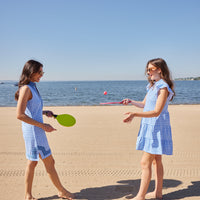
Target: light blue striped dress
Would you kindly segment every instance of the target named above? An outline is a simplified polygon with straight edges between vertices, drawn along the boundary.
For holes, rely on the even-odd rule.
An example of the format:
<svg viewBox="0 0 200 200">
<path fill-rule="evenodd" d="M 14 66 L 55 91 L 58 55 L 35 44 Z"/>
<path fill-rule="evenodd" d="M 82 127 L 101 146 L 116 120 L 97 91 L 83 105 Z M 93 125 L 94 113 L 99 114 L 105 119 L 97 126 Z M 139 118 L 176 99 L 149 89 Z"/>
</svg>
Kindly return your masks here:
<svg viewBox="0 0 200 200">
<path fill-rule="evenodd" d="M 146 101 L 144 109 L 144 113 L 146 111 L 150 111 L 154 110 L 156 103 L 158 95 L 159 90 L 162 88 L 167 88 L 167 89 L 169 93 L 166 103 L 161 113 L 158 117 L 146 118 L 142 118 L 140 128 L 137 139 L 136 148 L 138 150 L 142 150 L 151 154 L 155 154 L 162 155 L 162 154 L 171 155 L 173 154 L 173 146 L 171 129 L 170 120 L 168 109 L 168 104 L 174 93 L 168 85 L 164 80 L 160 79 L 159 81 L 155 82 L 155 83 L 151 88 L 149 84 L 148 83 L 147 90 L 147 94 Z"/>
<path fill-rule="evenodd" d="M 42 160 L 52 154 L 47 140 L 46 134 L 44 130 L 36 126 L 34 126 L 24 122 L 22 122 L 22 127 L 23 135 L 25 143 L 26 151 L 26 156 L 28 160 L 34 161 L 38 161 L 39 159 L 39 155 L 40 153 Z M 36 84 L 32 82 L 31 81 L 28 85 L 32 93 L 32 99 L 27 102 L 27 106 L 25 112 L 25 114 L 29 116 L 31 118 L 39 122 L 43 123 L 43 118 L 42 114 L 43 106 L 43 102 L 37 89 L 36 88 Z"/>
</svg>

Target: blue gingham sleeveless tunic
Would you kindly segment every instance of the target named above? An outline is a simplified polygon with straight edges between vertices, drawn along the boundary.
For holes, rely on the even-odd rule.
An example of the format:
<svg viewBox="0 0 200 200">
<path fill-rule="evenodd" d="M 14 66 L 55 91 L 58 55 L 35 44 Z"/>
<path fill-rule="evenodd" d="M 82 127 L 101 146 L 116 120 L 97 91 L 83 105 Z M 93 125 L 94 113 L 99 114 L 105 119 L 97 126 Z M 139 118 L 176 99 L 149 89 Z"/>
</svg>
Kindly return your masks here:
<svg viewBox="0 0 200 200">
<path fill-rule="evenodd" d="M 42 160 L 52 154 L 48 143 L 46 135 L 44 130 L 36 126 L 26 123 L 22 121 L 22 127 L 23 135 L 25 143 L 26 151 L 26 156 L 28 160 L 37 161 L 39 160 L 39 155 L 40 153 Z M 27 102 L 27 106 L 25 112 L 26 115 L 35 120 L 39 122 L 43 123 L 43 118 L 42 114 L 43 106 L 43 102 L 38 91 L 36 87 L 36 84 L 32 82 L 31 81 L 28 85 L 31 91 L 32 95 L 32 99 Z"/>
<path fill-rule="evenodd" d="M 170 119 L 168 109 L 168 104 L 174 93 L 168 85 L 164 80 L 160 79 L 159 81 L 155 82 L 155 83 L 151 88 L 149 84 L 148 83 L 147 90 L 147 94 L 146 101 L 144 109 L 144 113 L 146 111 L 150 111 L 154 110 L 156 103 L 158 95 L 159 90 L 166 87 L 169 93 L 166 103 L 161 113 L 158 117 L 146 118 L 142 118 L 140 128 L 137 139 L 136 148 L 138 150 L 142 150 L 151 154 L 155 154 L 162 155 L 162 154 L 171 155 L 173 154 L 173 146 L 171 130 Z"/>
</svg>

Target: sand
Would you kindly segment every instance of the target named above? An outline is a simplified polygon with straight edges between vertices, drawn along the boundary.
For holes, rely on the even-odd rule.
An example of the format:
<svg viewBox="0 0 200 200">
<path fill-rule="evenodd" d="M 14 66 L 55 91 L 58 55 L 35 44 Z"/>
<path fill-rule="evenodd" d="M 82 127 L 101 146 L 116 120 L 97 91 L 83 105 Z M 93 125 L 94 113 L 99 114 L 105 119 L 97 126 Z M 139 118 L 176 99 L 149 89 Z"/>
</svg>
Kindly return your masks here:
<svg viewBox="0 0 200 200">
<path fill-rule="evenodd" d="M 122 199 L 127 196 L 136 195 L 139 187 L 141 171 L 140 168 L 141 151 L 136 151 L 135 148 L 136 139 L 140 124 L 140 118 L 135 118 L 131 124 L 124 124 L 122 121 L 124 117 L 124 113 L 133 110 L 139 110 L 134 107 L 128 106 L 82 106 L 78 107 L 52 107 L 44 108 L 51 110 L 57 114 L 65 113 L 69 113 L 75 116 L 77 120 L 77 124 L 73 127 L 68 128 L 60 126 L 54 119 L 44 117 L 44 121 L 53 125 L 58 131 L 51 133 L 47 133 L 48 138 L 56 163 L 56 168 L 62 182 L 68 190 L 76 194 L 78 199 L 101 200 Z M 174 152 L 174 156 L 163 156 L 164 169 L 165 169 L 163 194 L 165 199 L 173 200 L 178 199 L 196 200 L 200 198 L 200 105 L 170 105 L 169 109 L 173 134 Z M 24 174 L 26 163 L 24 143 L 21 128 L 21 122 L 16 119 L 16 108 L 12 107 L 0 107 L 0 125 L 1 129 L 0 134 L 0 200 L 9 200 L 13 199 L 24 200 Z M 33 185 L 33 195 L 41 200 L 52 200 L 57 199 L 57 192 L 46 173 L 42 161 L 40 160 L 36 169 Z M 154 175 L 150 184 L 149 191 L 153 190 L 154 184 Z"/>
</svg>

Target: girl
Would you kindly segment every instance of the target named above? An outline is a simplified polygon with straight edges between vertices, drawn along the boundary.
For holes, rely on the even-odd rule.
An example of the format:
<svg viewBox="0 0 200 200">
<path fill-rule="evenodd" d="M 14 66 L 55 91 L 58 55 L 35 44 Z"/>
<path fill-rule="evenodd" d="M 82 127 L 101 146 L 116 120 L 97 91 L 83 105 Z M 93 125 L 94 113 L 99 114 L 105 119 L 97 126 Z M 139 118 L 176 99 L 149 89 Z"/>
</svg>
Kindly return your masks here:
<svg viewBox="0 0 200 200">
<path fill-rule="evenodd" d="M 18 86 L 19 86 L 18 90 L 15 95 L 15 99 L 18 101 L 17 106 L 17 119 L 22 120 L 22 127 L 26 150 L 26 156 L 28 160 L 26 169 L 25 174 L 25 200 L 38 200 L 32 196 L 32 186 L 34 174 L 34 171 L 40 157 L 44 164 L 47 172 L 51 180 L 57 189 L 59 197 L 72 200 L 73 195 L 65 189 L 62 185 L 60 181 L 54 165 L 55 164 L 47 139 L 45 132 L 51 132 L 56 130 L 51 125 L 43 123 L 43 119 L 42 114 L 43 114 L 49 117 L 53 117 L 53 112 L 49 111 L 42 111 L 43 107 L 42 100 L 36 86 L 35 82 L 39 82 L 44 73 L 42 64 L 38 62 L 33 60 L 29 60 L 24 66 L 20 79 Z"/>
<path fill-rule="evenodd" d="M 169 114 L 168 111 L 168 105 L 170 100 L 172 100 L 175 93 L 173 88 L 174 86 L 170 76 L 170 72 L 166 63 L 163 59 L 159 58 L 157 59 L 153 59 L 148 62 L 146 68 L 146 74 L 148 75 L 148 79 L 149 83 L 147 87 L 147 93 L 143 101 L 139 102 L 128 99 L 123 99 L 123 104 L 126 105 L 129 103 L 137 107 L 144 108 L 143 112 L 133 112 L 125 113 L 129 116 L 123 120 L 127 123 L 132 121 L 134 117 L 142 117 L 139 133 L 137 138 L 136 149 L 143 151 L 143 155 L 141 161 L 142 174 L 141 179 L 140 188 L 138 194 L 131 200 L 145 200 L 145 198 L 151 198 L 162 199 L 163 175 L 162 154 L 172 155 L 173 151 L 173 147 Z M 151 170 L 152 162 L 155 168 L 155 190 L 152 192 L 146 195 L 151 178 Z"/>
</svg>

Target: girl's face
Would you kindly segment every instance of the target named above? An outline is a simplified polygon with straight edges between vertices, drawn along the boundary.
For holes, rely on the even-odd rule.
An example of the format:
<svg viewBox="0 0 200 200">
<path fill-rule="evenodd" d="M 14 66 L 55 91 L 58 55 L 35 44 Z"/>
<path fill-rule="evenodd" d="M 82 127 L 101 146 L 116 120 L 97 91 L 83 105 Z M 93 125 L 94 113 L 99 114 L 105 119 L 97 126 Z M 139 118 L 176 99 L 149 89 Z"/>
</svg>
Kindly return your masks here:
<svg viewBox="0 0 200 200">
<path fill-rule="evenodd" d="M 31 82 L 39 82 L 44 73 L 43 71 L 43 67 L 40 67 L 39 71 L 35 73 L 34 72 L 31 76 Z"/>
<path fill-rule="evenodd" d="M 150 77 L 152 81 L 157 81 L 161 79 L 161 69 L 158 68 L 154 66 L 150 63 L 149 65 L 148 63 L 147 72 L 148 76 Z"/>
</svg>

